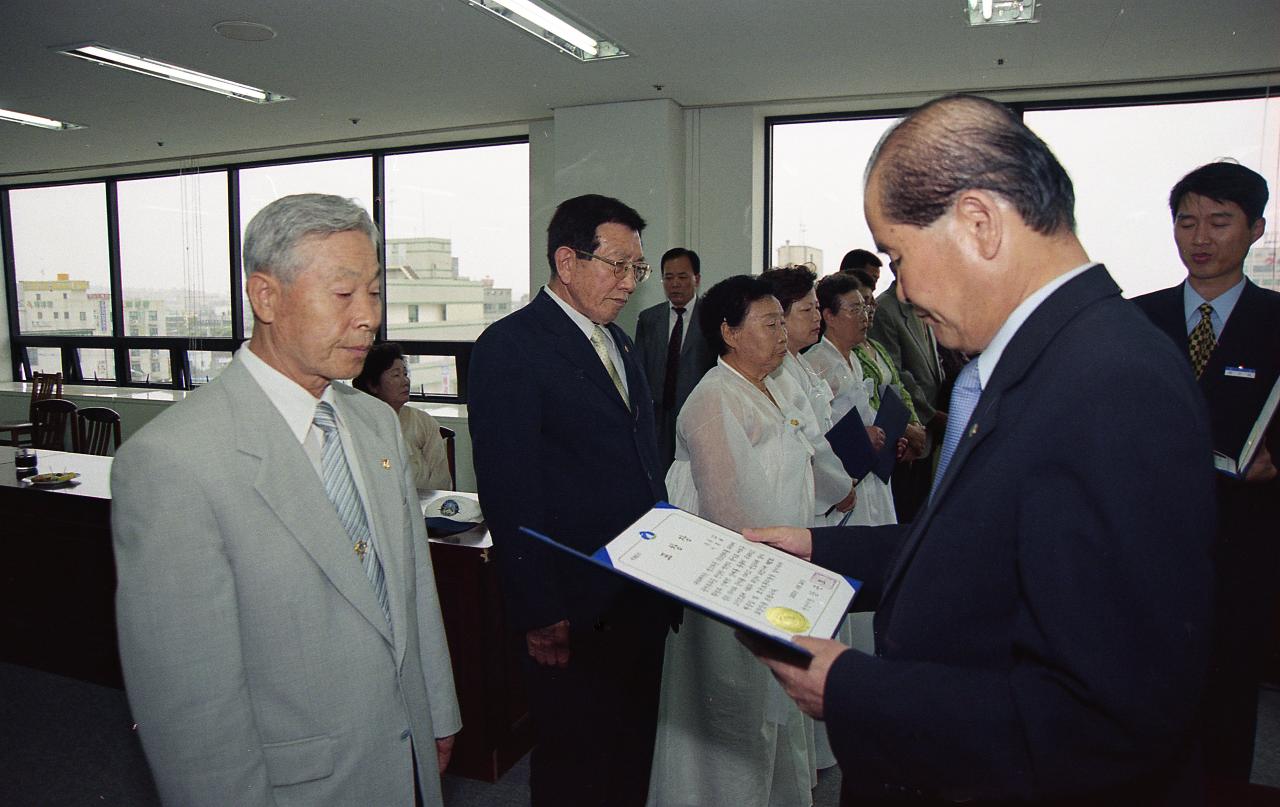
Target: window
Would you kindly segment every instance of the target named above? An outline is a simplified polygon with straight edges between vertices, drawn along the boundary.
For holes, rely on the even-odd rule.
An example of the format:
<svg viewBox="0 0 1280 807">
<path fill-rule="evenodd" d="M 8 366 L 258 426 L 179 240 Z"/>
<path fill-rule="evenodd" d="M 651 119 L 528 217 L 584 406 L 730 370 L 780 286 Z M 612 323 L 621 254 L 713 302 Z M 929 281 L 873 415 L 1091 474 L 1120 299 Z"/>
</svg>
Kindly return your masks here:
<svg viewBox="0 0 1280 807">
<path fill-rule="evenodd" d="M 84 335 L 64 333 L 57 316 L 45 317 L 36 310 L 38 301 L 54 309 L 51 315 L 89 309 L 89 294 L 110 291 L 105 184 L 90 183 L 9 190 L 13 256 L 17 290 L 18 331 L 23 334 L 42 336 Z"/>
<path fill-rule="evenodd" d="M 465 400 L 465 371 L 472 341 L 486 324 L 524 303 L 528 295 L 528 145 L 521 140 L 505 139 L 412 150 L 398 149 L 283 163 L 221 166 L 160 176 L 122 176 L 62 185 L 1 188 L 14 238 L 2 246 L 17 294 L 7 301 L 15 377 L 29 370 L 64 372 L 69 383 L 144 384 L 187 388 L 214 379 L 252 328 L 252 314 L 243 297 L 242 268 L 231 264 L 249 220 L 270 201 L 293 192 L 327 192 L 357 199 L 397 244 L 389 253 L 399 261 L 388 282 L 401 297 L 386 309 L 384 324 L 422 371 L 414 392 L 444 400 Z M 375 206 L 375 176 L 386 176 L 388 204 Z M 380 220 L 385 212 L 398 218 L 393 225 Z"/>
<path fill-rule="evenodd" d="M 83 379 L 91 382 L 114 381 L 116 377 L 115 370 L 115 363 L 113 351 L 99 348 L 82 348 L 77 350 L 80 372 Z"/>
<path fill-rule="evenodd" d="M 1266 176 L 1272 194 L 1266 213 L 1268 232 L 1253 246 L 1245 263 L 1247 274 L 1260 285 L 1280 290 L 1276 271 L 1277 237 L 1271 222 L 1277 222 L 1280 169 L 1280 99 L 1249 99 L 1077 109 L 1027 110 L 1023 120 L 1046 141 L 1072 177 L 1076 195 L 1077 231 L 1091 258 L 1104 262 L 1128 297 L 1174 285 L 1186 276 L 1173 241 L 1168 195 L 1174 184 L 1192 168 L 1227 157 Z"/>
<path fill-rule="evenodd" d="M 529 203 L 527 142 L 489 146 L 395 154 L 386 157 L 386 192 L 387 338 L 416 342 L 472 341 L 494 320 L 492 302 L 497 296 L 506 301 L 505 314 L 522 305 L 529 297 Z"/>
<path fill-rule="evenodd" d="M 1280 217 L 1280 99 L 1257 97 L 1227 100 L 1110 102 L 1105 106 L 1067 108 L 1029 105 L 1024 114 L 1025 123 L 1046 141 L 1072 177 L 1075 188 L 1078 233 L 1091 258 L 1104 262 L 1128 297 L 1172 285 L 1186 276 L 1173 243 L 1167 200 L 1170 189 L 1187 171 L 1211 161 L 1229 157 L 1265 176 L 1272 191 L 1266 215 L 1269 225 Z M 862 210 L 863 173 L 876 143 L 897 118 L 884 117 L 843 120 L 803 121 L 779 119 L 769 122 L 771 157 L 768 263 L 813 261 L 824 274 L 835 270 L 844 252 L 855 247 L 874 249 Z M 1280 290 L 1276 261 L 1280 240 L 1271 226 L 1246 259 L 1246 273 L 1259 285 Z M 880 291 L 892 281 L 891 272 L 881 272 Z"/>
<path fill-rule="evenodd" d="M 199 337 L 232 337 L 231 322 L 227 188 L 226 171 L 122 181 L 117 186 L 119 218 L 121 278 L 125 305 L 149 309 L 148 322 L 159 322 L 158 311 L 165 312 L 164 329 L 152 335 Z M 126 325 L 126 335 L 143 335 L 137 325 Z"/>
<path fill-rule="evenodd" d="M 772 161 L 770 183 L 771 196 L 769 265 L 774 266 L 812 262 L 820 276 L 836 272 L 844 254 L 856 247 L 874 251 L 874 242 L 864 220 L 862 191 L 865 166 L 881 136 L 900 119 L 883 117 L 854 120 L 784 123 L 771 126 Z M 892 281 L 891 272 L 883 271 L 877 291 L 883 291 Z"/>
</svg>

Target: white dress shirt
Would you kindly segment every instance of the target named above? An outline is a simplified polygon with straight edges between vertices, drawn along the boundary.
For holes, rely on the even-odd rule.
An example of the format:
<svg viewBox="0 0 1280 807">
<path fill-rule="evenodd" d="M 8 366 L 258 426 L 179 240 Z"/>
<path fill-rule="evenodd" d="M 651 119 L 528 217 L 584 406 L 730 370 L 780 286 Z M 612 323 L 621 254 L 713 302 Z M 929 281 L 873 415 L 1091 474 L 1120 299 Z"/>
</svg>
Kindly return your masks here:
<svg viewBox="0 0 1280 807">
<path fill-rule="evenodd" d="M 247 344 L 236 352 L 235 359 L 241 361 L 283 418 L 288 428 L 298 441 L 319 478 L 323 481 L 322 460 L 324 432 L 313 424 L 316 406 L 321 399 L 333 406 L 342 448 L 363 506 L 373 542 L 377 546 L 374 519 L 369 516 L 369 500 L 359 462 L 352 460 L 358 456 L 352 436 L 344 422 L 341 408 L 334 404 L 336 397 L 331 384 L 327 386 L 319 399 L 256 355 Z"/>
<path fill-rule="evenodd" d="M 597 325 L 584 315 L 572 307 L 548 286 L 544 286 L 543 290 L 547 292 L 551 299 L 555 301 L 583 333 L 586 338 L 590 341 Z M 628 401 L 630 400 L 629 384 L 626 371 L 619 348 L 616 344 L 609 329 L 601 325 L 601 329 L 604 334 L 607 351 L 620 379 Z"/>
</svg>

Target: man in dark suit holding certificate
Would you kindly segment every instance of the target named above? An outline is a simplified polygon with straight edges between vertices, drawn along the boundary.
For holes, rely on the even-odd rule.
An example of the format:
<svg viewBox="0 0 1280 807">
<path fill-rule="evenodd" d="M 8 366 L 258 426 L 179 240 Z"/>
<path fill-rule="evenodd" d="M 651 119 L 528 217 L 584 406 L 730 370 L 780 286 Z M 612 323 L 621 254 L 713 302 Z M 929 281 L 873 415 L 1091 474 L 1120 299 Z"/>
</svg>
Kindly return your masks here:
<svg viewBox="0 0 1280 807">
<path fill-rule="evenodd" d="M 1175 185 L 1169 199 L 1176 243 L 1188 277 L 1182 284 L 1136 298 L 1137 305 L 1171 338 L 1196 375 L 1210 411 L 1215 449 L 1236 458 L 1280 372 L 1280 294 L 1259 287 L 1245 277 L 1243 266 L 1249 248 L 1263 236 L 1268 189 L 1263 177 L 1238 163 L 1216 162 L 1195 169 Z M 1280 549 L 1275 533 L 1280 522 L 1280 489 L 1272 452 L 1265 441 L 1242 480 L 1220 474 L 1217 483 L 1219 527 L 1215 551 L 1218 585 L 1214 652 L 1205 707 L 1205 749 L 1209 774 L 1224 780 L 1247 783 L 1252 765 L 1258 691 L 1265 651 L 1273 637 Z"/>
<path fill-rule="evenodd" d="M 470 424 L 479 497 L 495 543 L 509 624 L 521 637 L 536 742 L 530 767 L 533 805 L 644 805 L 656 728 L 658 693 L 665 637 L 674 609 L 656 595 L 524 535 L 518 529 L 527 526 L 585 554 L 596 551 L 666 495 L 657 448 L 650 391 L 631 341 L 614 321 L 636 287 L 649 273 L 639 236 L 646 224 L 636 211 L 616 199 L 591 194 L 563 201 L 548 226 L 549 282 L 527 306 L 488 327 L 475 344 L 470 366 Z"/>
<path fill-rule="evenodd" d="M 1192 753 L 1194 717 L 1208 659 L 1211 594 L 1212 474 L 1207 414 L 1180 352 L 1127 301 L 1104 267 L 1090 261 L 1074 233 L 1072 182 L 1047 146 L 1002 104 L 971 96 L 952 96 L 923 105 L 887 134 L 872 159 L 865 196 L 869 228 L 896 268 L 899 293 L 947 346 L 979 355 L 961 371 L 952 393 L 937 479 L 929 501 L 912 524 L 877 528 L 765 529 L 747 534 L 866 581 L 854 607 L 875 610 L 876 653 L 870 656 L 829 640 L 799 639 L 815 656 L 806 666 L 768 660 L 787 692 L 812 716 L 825 718 L 849 803 L 923 803 L 1152 804 L 1171 792 Z"/>
</svg>

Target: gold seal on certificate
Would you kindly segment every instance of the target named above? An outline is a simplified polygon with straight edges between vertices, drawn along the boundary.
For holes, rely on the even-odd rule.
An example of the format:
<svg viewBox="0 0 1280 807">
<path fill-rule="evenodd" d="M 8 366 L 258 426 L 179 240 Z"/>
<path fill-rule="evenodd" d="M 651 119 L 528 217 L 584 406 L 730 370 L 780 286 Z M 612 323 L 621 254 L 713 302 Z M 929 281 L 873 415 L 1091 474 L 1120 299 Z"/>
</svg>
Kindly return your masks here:
<svg viewBox="0 0 1280 807">
<path fill-rule="evenodd" d="M 767 609 L 765 616 L 768 622 L 774 626 L 790 633 L 802 633 L 808 631 L 810 627 L 810 621 L 801 613 L 793 609 L 781 606 L 774 606 Z"/>
</svg>

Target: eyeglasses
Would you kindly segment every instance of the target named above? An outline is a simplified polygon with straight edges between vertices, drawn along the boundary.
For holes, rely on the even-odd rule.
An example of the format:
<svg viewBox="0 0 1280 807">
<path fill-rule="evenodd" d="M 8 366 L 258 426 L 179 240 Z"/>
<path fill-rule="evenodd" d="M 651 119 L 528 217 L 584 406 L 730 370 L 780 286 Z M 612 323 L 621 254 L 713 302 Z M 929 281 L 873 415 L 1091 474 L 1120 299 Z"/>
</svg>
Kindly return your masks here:
<svg viewBox="0 0 1280 807">
<path fill-rule="evenodd" d="M 651 273 L 651 265 L 644 262 L 635 262 L 624 260 L 612 260 L 587 251 L 574 250 L 578 257 L 586 259 L 595 259 L 607 264 L 612 267 L 615 277 L 619 280 L 624 278 L 629 269 L 632 273 L 637 284 L 643 283 Z"/>
<path fill-rule="evenodd" d="M 872 310 L 872 306 L 865 304 L 853 304 L 851 305 L 842 305 L 840 311 L 849 313 L 854 316 L 868 313 Z"/>
</svg>

